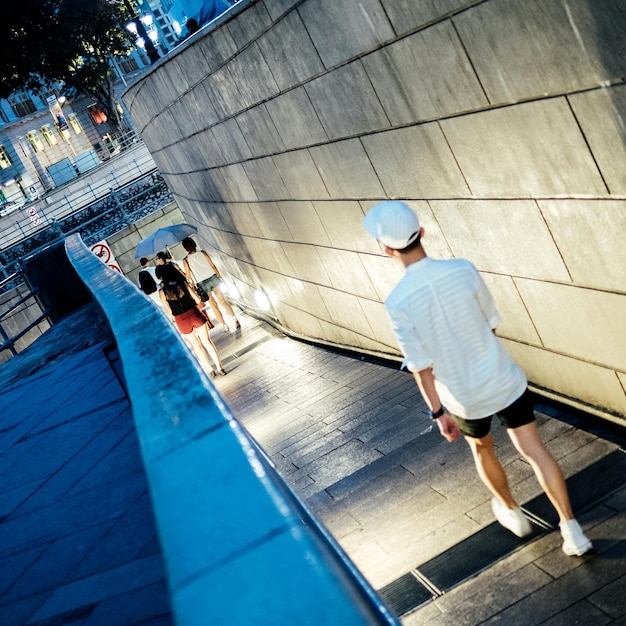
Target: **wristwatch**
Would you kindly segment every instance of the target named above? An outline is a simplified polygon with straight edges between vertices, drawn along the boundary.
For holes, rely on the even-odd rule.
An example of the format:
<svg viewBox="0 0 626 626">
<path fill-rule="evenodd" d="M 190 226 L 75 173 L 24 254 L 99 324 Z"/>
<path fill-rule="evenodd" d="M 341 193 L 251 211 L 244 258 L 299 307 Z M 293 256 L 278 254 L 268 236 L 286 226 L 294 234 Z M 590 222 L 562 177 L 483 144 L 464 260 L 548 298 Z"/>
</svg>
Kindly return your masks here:
<svg viewBox="0 0 626 626">
<path fill-rule="evenodd" d="M 431 419 L 435 420 L 439 418 L 445 413 L 447 413 L 447 409 L 442 404 L 439 409 L 436 411 L 430 411 L 430 415 Z"/>
</svg>

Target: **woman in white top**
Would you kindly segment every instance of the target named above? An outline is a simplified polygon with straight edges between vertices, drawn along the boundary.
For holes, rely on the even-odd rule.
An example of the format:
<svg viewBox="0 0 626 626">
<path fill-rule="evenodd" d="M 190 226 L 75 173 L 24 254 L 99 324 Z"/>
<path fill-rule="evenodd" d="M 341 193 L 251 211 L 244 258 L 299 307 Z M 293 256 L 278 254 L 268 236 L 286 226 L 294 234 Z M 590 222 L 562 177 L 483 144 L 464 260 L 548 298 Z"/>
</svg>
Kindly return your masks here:
<svg viewBox="0 0 626 626">
<path fill-rule="evenodd" d="M 216 299 L 232 318 L 236 329 L 242 328 L 232 307 L 226 300 L 219 287 L 221 276 L 210 256 L 203 250 L 198 250 L 195 242 L 192 238 L 188 237 L 181 242 L 188 255 L 182 260 L 187 281 L 202 288 L 209 296 L 208 300 L 213 312 L 227 333 L 230 331 L 218 306 Z"/>
</svg>

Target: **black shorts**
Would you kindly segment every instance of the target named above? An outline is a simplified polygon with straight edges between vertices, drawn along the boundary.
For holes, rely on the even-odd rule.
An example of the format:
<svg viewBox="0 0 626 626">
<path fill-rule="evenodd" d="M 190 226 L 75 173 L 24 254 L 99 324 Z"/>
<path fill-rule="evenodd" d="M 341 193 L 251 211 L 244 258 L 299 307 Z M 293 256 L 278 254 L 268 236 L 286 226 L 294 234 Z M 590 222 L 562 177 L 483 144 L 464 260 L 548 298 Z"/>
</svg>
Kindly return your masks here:
<svg viewBox="0 0 626 626">
<path fill-rule="evenodd" d="M 533 402 L 527 387 L 522 395 L 509 406 L 496 413 L 502 425 L 508 429 L 514 429 L 527 424 L 531 423 L 535 420 L 533 408 Z M 490 431 L 491 423 L 493 416 L 489 416 L 484 418 L 468 420 L 454 415 L 452 417 L 459 426 L 462 433 L 466 436 L 479 439 L 485 437 Z"/>
</svg>

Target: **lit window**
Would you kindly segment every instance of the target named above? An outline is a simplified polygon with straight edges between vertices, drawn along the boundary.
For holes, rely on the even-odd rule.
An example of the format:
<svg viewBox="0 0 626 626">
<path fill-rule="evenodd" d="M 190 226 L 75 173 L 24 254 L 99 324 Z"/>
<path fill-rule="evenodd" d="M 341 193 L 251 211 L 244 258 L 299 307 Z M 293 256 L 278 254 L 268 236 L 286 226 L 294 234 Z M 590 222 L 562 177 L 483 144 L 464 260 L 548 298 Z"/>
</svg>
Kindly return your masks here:
<svg viewBox="0 0 626 626">
<path fill-rule="evenodd" d="M 0 146 L 0 168 L 5 169 L 11 167 L 12 163 L 12 162 L 4 146 Z"/>
<path fill-rule="evenodd" d="M 105 113 L 96 105 L 92 105 L 87 108 L 87 110 L 94 124 L 98 125 L 103 123 L 107 121 L 107 117 Z"/>
<path fill-rule="evenodd" d="M 78 134 L 82 133 L 82 128 L 76 114 L 74 113 L 70 113 L 67 117 L 67 119 L 70 125 L 76 134 Z"/>
<path fill-rule="evenodd" d="M 44 150 L 43 144 L 37 132 L 35 131 L 29 131 L 27 134 L 27 138 L 36 153 Z"/>
<path fill-rule="evenodd" d="M 43 125 L 40 130 L 42 134 L 48 145 L 52 146 L 58 144 L 58 140 L 56 136 L 51 129 L 49 124 Z"/>
</svg>

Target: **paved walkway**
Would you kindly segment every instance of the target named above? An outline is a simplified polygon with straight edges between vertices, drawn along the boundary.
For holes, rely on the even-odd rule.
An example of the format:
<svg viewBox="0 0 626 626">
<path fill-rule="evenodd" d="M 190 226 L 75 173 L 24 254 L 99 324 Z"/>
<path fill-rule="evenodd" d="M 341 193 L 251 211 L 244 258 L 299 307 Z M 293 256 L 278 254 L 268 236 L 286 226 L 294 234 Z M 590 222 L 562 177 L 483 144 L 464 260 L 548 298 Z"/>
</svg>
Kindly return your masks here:
<svg viewBox="0 0 626 626">
<path fill-rule="evenodd" d="M 578 417 L 545 404 L 538 405 L 541 432 L 566 473 L 577 512 L 596 549 L 593 555 L 573 559 L 562 555 L 554 517 L 527 464 L 519 459 L 502 430 L 496 427 L 495 437 L 517 496 L 535 523 L 535 533 L 521 541 L 494 523 L 487 492 L 477 478 L 465 443 L 447 444 L 433 428 L 411 376 L 384 363 L 358 359 L 287 338 L 261 322 L 242 315 L 243 331 L 226 336 L 219 327 L 211 332 L 229 373 L 214 382 L 234 413 L 276 463 L 286 480 L 335 536 L 362 571 L 409 626 L 420 624 L 589 624 L 626 623 L 626 522 L 626 460 L 622 433 L 593 429 Z M 93 326 L 94 310 L 90 307 L 55 327 L 19 356 L 0 368 L 0 624 L 171 624 L 160 556 L 127 398 L 115 375 L 116 361 L 111 339 L 102 322 Z"/>
</svg>

